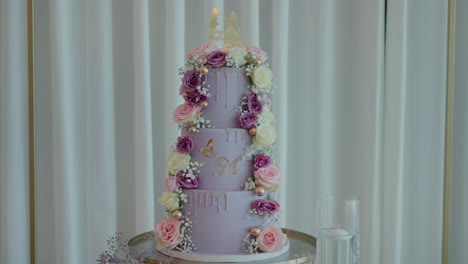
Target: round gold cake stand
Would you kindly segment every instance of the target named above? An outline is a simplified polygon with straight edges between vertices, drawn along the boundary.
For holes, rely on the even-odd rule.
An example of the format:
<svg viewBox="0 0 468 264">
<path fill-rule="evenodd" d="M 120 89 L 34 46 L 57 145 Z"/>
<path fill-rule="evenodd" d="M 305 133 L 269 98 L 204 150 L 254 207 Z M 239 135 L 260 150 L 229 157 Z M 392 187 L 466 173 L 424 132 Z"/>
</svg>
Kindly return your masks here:
<svg viewBox="0 0 468 264">
<path fill-rule="evenodd" d="M 315 256 L 316 246 L 316 240 L 313 236 L 294 230 L 283 228 L 283 232 L 288 236 L 290 247 L 289 251 L 281 256 L 261 261 L 241 262 L 243 264 L 259 263 L 278 264 L 289 264 L 312 263 Z M 153 254 L 150 252 L 155 252 L 156 245 L 154 240 L 153 231 L 150 231 L 131 238 L 128 243 L 132 257 L 139 260 L 144 259 L 146 263 L 153 264 L 165 263 L 178 264 L 200 264 L 206 262 L 190 261 L 172 258 L 161 253 Z M 211 262 L 213 264 L 217 264 L 212 262 Z"/>
</svg>

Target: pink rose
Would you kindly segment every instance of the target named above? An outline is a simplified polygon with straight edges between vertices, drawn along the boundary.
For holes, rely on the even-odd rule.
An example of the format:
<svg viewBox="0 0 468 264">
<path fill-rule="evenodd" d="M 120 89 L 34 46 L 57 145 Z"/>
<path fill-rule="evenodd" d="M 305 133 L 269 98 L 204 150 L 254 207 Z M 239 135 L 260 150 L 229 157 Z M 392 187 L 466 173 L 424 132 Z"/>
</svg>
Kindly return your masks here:
<svg viewBox="0 0 468 264">
<path fill-rule="evenodd" d="M 178 152 L 186 154 L 191 152 L 193 150 L 194 144 L 193 139 L 188 135 L 184 136 L 178 137 L 176 145 L 176 148 Z"/>
<path fill-rule="evenodd" d="M 181 222 L 171 217 L 167 217 L 159 222 L 159 223 L 155 225 L 155 232 L 157 241 L 156 241 L 158 245 L 167 248 L 171 249 L 175 247 L 182 241 L 183 237 L 180 231 L 181 227 Z"/>
<path fill-rule="evenodd" d="M 207 101 L 208 97 L 206 95 L 198 93 L 199 92 L 195 92 L 193 93 L 189 93 L 185 96 L 184 100 L 185 98 L 186 103 L 191 105 L 198 106 L 202 104 L 200 103 Z"/>
<path fill-rule="evenodd" d="M 177 185 L 185 189 L 195 189 L 199 187 L 200 181 L 200 177 L 195 177 L 194 179 L 190 179 L 192 178 L 186 176 L 185 173 L 181 172 L 179 172 L 175 177 L 177 180 Z"/>
<path fill-rule="evenodd" d="M 186 103 L 183 104 L 178 106 L 176 110 L 174 111 L 173 116 L 173 120 L 178 123 L 180 124 L 189 122 L 193 121 L 197 118 L 201 111 L 201 107 L 199 106 L 194 105 Z"/>
<path fill-rule="evenodd" d="M 254 172 L 255 180 L 258 185 L 262 186 L 267 189 L 271 189 L 278 185 L 280 179 L 279 175 L 279 171 L 277 167 L 273 165 L 269 165 L 269 166 L 262 168 L 260 168 Z"/>
<path fill-rule="evenodd" d="M 267 155 L 261 154 L 260 154 L 256 156 L 253 161 L 254 163 L 254 168 L 257 170 L 261 168 L 263 168 L 267 167 L 271 165 L 271 157 Z"/>
<path fill-rule="evenodd" d="M 252 53 L 256 58 L 261 60 L 263 62 L 267 60 L 268 59 L 268 55 L 265 51 L 255 46 L 251 45 L 249 46 L 245 46 L 245 50 L 248 52 Z"/>
<path fill-rule="evenodd" d="M 244 113 L 240 116 L 239 117 L 239 123 L 242 128 L 249 129 L 255 126 L 255 124 L 257 120 L 257 115 L 254 113 L 250 113 L 246 112 L 248 113 Z"/>
<path fill-rule="evenodd" d="M 248 109 L 249 111 L 254 113 L 257 114 L 261 113 L 262 109 L 262 104 L 258 99 L 258 97 L 256 93 L 251 92 L 248 96 Z"/>
<path fill-rule="evenodd" d="M 173 176 L 167 176 L 165 180 L 164 187 L 165 191 L 170 192 L 174 192 L 178 189 L 177 178 Z"/>
<path fill-rule="evenodd" d="M 280 251 L 283 247 L 283 235 L 281 229 L 278 227 L 272 225 L 263 229 L 258 237 L 258 248 L 264 252 L 273 252 Z"/>
<path fill-rule="evenodd" d="M 228 55 L 225 51 L 221 50 L 216 50 L 207 57 L 207 61 L 211 66 L 216 68 L 225 66 L 226 62 L 227 55 Z"/>
<path fill-rule="evenodd" d="M 182 90 L 188 93 L 196 92 L 199 86 L 201 86 L 203 80 L 201 75 L 198 71 L 194 70 L 188 70 L 184 75 L 182 79 L 183 86 Z"/>
<path fill-rule="evenodd" d="M 213 51 L 217 50 L 217 47 L 213 45 L 209 44 L 205 44 L 190 50 L 188 54 L 188 57 L 191 58 L 195 56 L 197 56 L 202 59 L 206 59 L 208 55 L 210 55 Z"/>
<path fill-rule="evenodd" d="M 260 199 L 260 200 L 253 201 L 251 205 L 253 209 L 260 213 L 267 213 L 272 215 L 278 212 L 280 206 L 278 202 L 273 200 Z"/>
</svg>

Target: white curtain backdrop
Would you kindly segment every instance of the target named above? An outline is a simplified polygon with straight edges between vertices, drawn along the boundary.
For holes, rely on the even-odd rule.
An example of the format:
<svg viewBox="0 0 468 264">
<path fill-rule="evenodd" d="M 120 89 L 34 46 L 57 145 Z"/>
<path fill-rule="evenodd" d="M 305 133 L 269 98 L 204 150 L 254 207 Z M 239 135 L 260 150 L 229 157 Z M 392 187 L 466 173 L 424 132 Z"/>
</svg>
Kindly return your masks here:
<svg viewBox="0 0 468 264">
<path fill-rule="evenodd" d="M 28 188 L 29 184 L 28 119 L 28 91 L 27 16 L 27 6 L 25 1 L 6 1 L 0 0 L 0 263 L 29 263 L 29 193 Z"/>
<path fill-rule="evenodd" d="M 100 253 L 107 248 L 106 239 L 119 230 L 129 237 L 150 230 L 164 209 L 155 202 L 162 190 L 167 155 L 179 132 L 171 114 L 180 102 L 178 68 L 183 65 L 187 50 L 207 42 L 209 17 L 214 6 L 225 12 L 237 11 L 241 32 L 246 43 L 258 45 L 268 52 L 278 88 L 274 95 L 273 108 L 277 121 L 278 139 L 275 154 L 283 179 L 281 199 L 283 226 L 315 235 L 315 196 L 322 194 L 351 194 L 361 197 L 361 264 L 424 263 L 440 263 L 442 251 L 442 229 L 447 17 L 447 1 L 378 0 L 212 1 L 84 0 L 35 0 L 36 96 L 36 237 L 37 263 L 94 263 Z M 0 263 L 29 263 L 28 165 L 26 1 L 0 0 L 0 244 Z M 468 236 L 463 226 L 468 215 L 462 208 L 468 199 L 460 190 L 467 189 L 466 140 L 466 80 L 467 53 L 459 46 L 467 46 L 466 26 L 457 44 L 464 60 L 458 60 L 455 141 L 454 180 L 454 209 L 458 215 L 453 220 L 452 230 L 464 229 L 466 233 L 452 235 L 451 244 L 464 245 Z M 455 246 L 451 248 L 451 263 L 463 263 L 467 256 L 462 246 Z M 466 6 L 460 14 L 468 13 Z"/>
<path fill-rule="evenodd" d="M 449 263 L 464 263 L 468 258 L 468 252 L 465 245 L 468 245 L 468 228 L 465 227 L 468 222 L 468 192 L 468 142 L 467 138 L 468 132 L 468 77 L 467 73 L 468 65 L 468 52 L 465 51 L 468 46 L 468 18 L 466 14 L 468 13 L 468 1 L 457 1 L 456 18 L 455 62 L 454 105 L 454 113 L 453 154 L 453 166 L 451 216 L 451 224 L 449 248 Z"/>
</svg>

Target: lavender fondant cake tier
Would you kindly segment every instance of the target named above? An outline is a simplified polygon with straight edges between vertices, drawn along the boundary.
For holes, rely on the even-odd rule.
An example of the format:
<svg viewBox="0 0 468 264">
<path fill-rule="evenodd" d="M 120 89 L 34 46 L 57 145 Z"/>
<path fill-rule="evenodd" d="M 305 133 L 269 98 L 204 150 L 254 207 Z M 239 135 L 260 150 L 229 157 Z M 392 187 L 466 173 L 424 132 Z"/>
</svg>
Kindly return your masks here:
<svg viewBox="0 0 468 264">
<path fill-rule="evenodd" d="M 213 68 L 206 74 L 206 81 L 209 86 L 211 95 L 208 99 L 208 107 L 204 110 L 203 115 L 204 118 L 210 120 L 211 124 L 216 128 L 234 128 L 239 127 L 238 122 L 238 116 L 237 109 L 241 103 L 241 99 L 249 91 L 248 88 L 251 84 L 250 79 L 246 74 L 245 68 L 237 68 L 223 67 L 221 68 Z"/>
<path fill-rule="evenodd" d="M 243 247 L 243 241 L 246 233 L 248 233 L 251 227 L 260 225 L 263 219 L 257 215 L 248 213 L 252 202 L 260 198 L 251 192 L 239 191 L 222 191 L 200 190 L 188 190 L 186 192 L 188 199 L 183 212 L 188 215 L 193 223 L 192 232 L 192 240 L 195 246 L 197 252 L 204 252 L 216 254 L 245 254 Z"/>
<path fill-rule="evenodd" d="M 242 156 L 246 148 L 252 144 L 252 140 L 246 129 L 227 128 L 225 129 L 200 129 L 200 131 L 191 135 L 194 143 L 194 150 L 191 154 L 191 159 L 205 165 L 200 167 L 200 183 L 199 188 L 202 189 L 225 191 L 236 191 L 241 190 L 241 186 L 248 178 L 253 176 L 253 169 L 252 162 L 244 160 Z M 183 132 L 184 136 L 188 132 Z"/>
</svg>

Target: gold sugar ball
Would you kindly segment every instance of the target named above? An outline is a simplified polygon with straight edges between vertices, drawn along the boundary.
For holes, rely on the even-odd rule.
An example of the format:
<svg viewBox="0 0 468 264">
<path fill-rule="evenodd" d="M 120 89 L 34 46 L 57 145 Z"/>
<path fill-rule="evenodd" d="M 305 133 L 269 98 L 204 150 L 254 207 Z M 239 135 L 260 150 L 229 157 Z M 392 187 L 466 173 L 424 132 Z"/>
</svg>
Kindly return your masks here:
<svg viewBox="0 0 468 264">
<path fill-rule="evenodd" d="M 206 75 L 208 72 L 208 68 L 204 66 L 201 66 L 199 69 L 199 73 L 203 75 Z"/>
<path fill-rule="evenodd" d="M 254 127 L 250 129 L 249 130 L 249 134 L 253 136 L 257 135 L 256 134 L 256 128 Z"/>
<path fill-rule="evenodd" d="M 176 210 L 172 212 L 172 217 L 177 220 L 180 220 L 182 217 L 182 212 L 178 210 Z"/>
<path fill-rule="evenodd" d="M 192 126 L 189 127 L 188 130 L 189 133 L 195 133 L 197 131 L 196 127 L 192 125 Z"/>
<path fill-rule="evenodd" d="M 263 187 L 259 186 L 260 187 L 256 187 L 255 190 L 255 194 L 258 196 L 263 196 L 265 192 L 265 189 Z"/>
<path fill-rule="evenodd" d="M 259 236 L 261 232 L 260 228 L 256 227 L 254 227 L 250 229 L 250 234 L 255 237 Z"/>
<path fill-rule="evenodd" d="M 201 107 L 204 108 L 206 108 L 208 106 L 208 102 L 206 101 L 205 101 L 201 103 Z"/>
<path fill-rule="evenodd" d="M 262 63 L 260 59 L 255 59 L 254 61 L 254 65 L 260 65 Z"/>
</svg>

